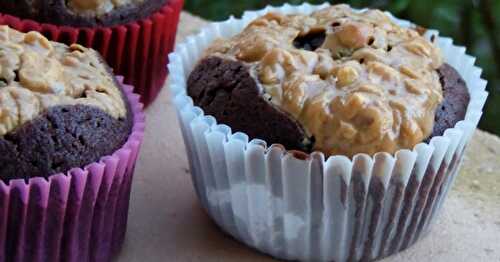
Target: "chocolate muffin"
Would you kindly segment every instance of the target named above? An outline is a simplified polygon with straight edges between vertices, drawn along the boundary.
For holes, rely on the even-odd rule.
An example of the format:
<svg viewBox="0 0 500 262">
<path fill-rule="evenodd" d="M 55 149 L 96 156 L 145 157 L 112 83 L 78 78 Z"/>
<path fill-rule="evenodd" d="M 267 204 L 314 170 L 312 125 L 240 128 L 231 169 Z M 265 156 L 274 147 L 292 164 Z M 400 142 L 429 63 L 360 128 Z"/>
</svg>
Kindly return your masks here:
<svg viewBox="0 0 500 262">
<path fill-rule="evenodd" d="M 470 99 L 466 84 L 456 70 L 444 62 L 439 48 L 413 29 L 400 27 L 381 11 L 354 12 L 348 5 L 337 5 L 306 15 L 285 15 L 270 13 L 253 21 L 239 34 L 229 39 L 218 39 L 210 46 L 189 76 L 187 90 L 195 104 L 222 123 L 231 127 L 234 132 L 241 131 L 253 138 L 263 139 L 269 143 L 283 144 L 287 149 L 301 150 L 306 152 L 320 151 L 328 155 L 341 155 L 352 156 L 359 153 L 374 154 L 378 152 L 394 153 L 401 149 L 411 149 L 417 144 L 439 135 L 465 117 L 466 110 Z"/>
<path fill-rule="evenodd" d="M 36 32 L 22 33 L 1 25 L 0 30 L 0 167 L 0 178 L 4 181 L 20 178 L 28 179 L 32 177 L 47 177 L 55 173 L 66 172 L 73 168 L 82 167 L 114 152 L 123 145 L 131 132 L 132 120 L 131 110 L 118 83 L 109 68 L 96 51 L 74 44 L 70 46 L 48 41 L 45 37 Z"/>
<path fill-rule="evenodd" d="M 130 21 L 141 19 L 160 9 L 168 0 L 33 0 L 2 0 L 0 3 L 0 9 L 2 13 L 11 14 L 24 19 L 28 19 L 60 25 L 93 27 L 96 26 L 109 26 L 126 23 Z"/>
</svg>

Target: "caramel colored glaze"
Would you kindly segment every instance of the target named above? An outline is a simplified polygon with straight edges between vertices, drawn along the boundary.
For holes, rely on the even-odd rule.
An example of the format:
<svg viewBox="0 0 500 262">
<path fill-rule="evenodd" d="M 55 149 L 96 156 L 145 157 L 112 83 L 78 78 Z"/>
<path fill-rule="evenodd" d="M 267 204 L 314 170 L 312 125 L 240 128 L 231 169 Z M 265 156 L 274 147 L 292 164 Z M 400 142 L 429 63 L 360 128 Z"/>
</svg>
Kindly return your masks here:
<svg viewBox="0 0 500 262">
<path fill-rule="evenodd" d="M 67 6 L 74 12 L 81 15 L 93 16 L 97 16 L 105 14 L 110 12 L 118 8 L 130 5 L 136 6 L 141 4 L 146 0 L 67 0 Z"/>
<path fill-rule="evenodd" d="M 370 10 L 360 13 L 353 11 L 348 5 L 337 5 L 306 15 L 285 15 L 270 13 L 253 21 L 239 34 L 229 39 L 218 39 L 206 51 L 205 56 L 218 56 L 243 62 L 250 66 L 252 74 L 273 103 L 298 120 L 304 127 L 308 135 L 315 138 L 314 149 L 329 155 L 340 154 L 350 156 L 359 153 L 374 154 L 378 152 L 393 153 L 400 149 L 410 149 L 428 137 L 432 133 L 436 109 L 443 100 L 441 84 L 436 70 L 444 63 L 439 49 L 413 29 L 402 28 L 393 22 L 382 11 Z M 309 37 L 313 39 L 303 47 L 296 47 Z"/>
<path fill-rule="evenodd" d="M 0 26 L 0 136 L 5 135 L 19 126 L 35 118 L 51 107 L 65 105 L 74 105 L 79 104 L 97 107 L 115 118 L 121 118 L 126 116 L 127 110 L 120 91 L 114 81 L 114 77 L 107 72 L 106 65 L 101 62 L 96 51 L 77 45 L 68 46 L 50 41 L 37 32 L 22 33 L 5 26 Z"/>
</svg>

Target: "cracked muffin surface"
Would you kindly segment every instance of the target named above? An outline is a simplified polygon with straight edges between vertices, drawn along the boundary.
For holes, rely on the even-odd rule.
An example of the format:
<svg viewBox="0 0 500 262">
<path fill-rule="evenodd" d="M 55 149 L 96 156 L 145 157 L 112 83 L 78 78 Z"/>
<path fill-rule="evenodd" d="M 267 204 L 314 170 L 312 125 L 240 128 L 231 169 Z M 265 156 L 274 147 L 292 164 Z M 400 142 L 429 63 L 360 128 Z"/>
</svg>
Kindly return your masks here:
<svg viewBox="0 0 500 262">
<path fill-rule="evenodd" d="M 131 130 L 131 115 L 129 106 L 120 87 L 109 68 L 96 51 L 77 45 L 68 46 L 50 41 L 37 32 L 21 33 L 2 25 L 0 29 L 0 154 L 0 177 L 4 181 L 15 178 L 47 177 L 55 173 L 65 172 L 72 168 L 81 167 L 113 152 L 124 144 Z"/>
<path fill-rule="evenodd" d="M 337 5 L 306 15 L 285 15 L 270 13 L 253 21 L 240 33 L 229 39 L 217 39 L 205 52 L 204 57 L 192 72 L 188 81 L 188 92 L 196 104 L 222 123 L 227 124 L 235 131 L 244 131 L 252 138 L 261 138 L 270 143 L 280 143 L 289 149 L 316 150 L 329 155 L 340 154 L 350 156 L 360 153 L 374 154 L 378 152 L 393 153 L 400 149 L 411 149 L 417 144 L 443 132 L 464 118 L 469 96 L 464 82 L 455 70 L 444 62 L 439 48 L 431 41 L 426 39 L 414 29 L 400 27 L 379 10 L 355 11 L 345 5 Z M 448 101 L 460 101 L 456 106 L 450 108 Z"/>
</svg>

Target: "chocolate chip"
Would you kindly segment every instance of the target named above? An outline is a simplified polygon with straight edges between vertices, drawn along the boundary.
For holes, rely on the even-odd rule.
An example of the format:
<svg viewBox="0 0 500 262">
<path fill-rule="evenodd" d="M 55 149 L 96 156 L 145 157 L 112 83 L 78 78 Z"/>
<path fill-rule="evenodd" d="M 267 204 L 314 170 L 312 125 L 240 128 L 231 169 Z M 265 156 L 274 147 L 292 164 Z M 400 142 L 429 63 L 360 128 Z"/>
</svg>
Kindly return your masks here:
<svg viewBox="0 0 500 262">
<path fill-rule="evenodd" d="M 326 34 L 324 30 L 319 30 L 317 31 L 312 31 L 304 35 L 298 36 L 293 42 L 294 46 L 299 49 L 302 49 L 310 51 L 314 51 L 318 48 L 324 43 L 326 36 Z"/>
<path fill-rule="evenodd" d="M 373 37 L 374 36 L 370 37 L 368 41 L 368 45 L 370 45 L 370 46 L 375 42 L 375 38 Z"/>
<path fill-rule="evenodd" d="M 14 70 L 15 77 L 14 80 L 15 82 L 19 82 L 20 80 L 19 75 L 19 71 L 18 70 Z"/>
</svg>

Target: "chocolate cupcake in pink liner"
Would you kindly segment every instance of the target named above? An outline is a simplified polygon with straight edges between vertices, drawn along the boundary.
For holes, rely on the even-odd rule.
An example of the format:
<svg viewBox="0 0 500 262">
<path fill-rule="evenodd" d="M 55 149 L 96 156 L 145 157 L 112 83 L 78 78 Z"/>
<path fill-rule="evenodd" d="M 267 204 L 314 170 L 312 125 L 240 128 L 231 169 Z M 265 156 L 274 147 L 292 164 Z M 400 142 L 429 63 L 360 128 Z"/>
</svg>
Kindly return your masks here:
<svg viewBox="0 0 500 262">
<path fill-rule="evenodd" d="M 6 26 L 0 26 L 0 167 L 0 261 L 108 261 L 120 250 L 125 235 L 130 191 L 135 164 L 144 134 L 144 116 L 138 95 L 132 93 L 133 87 L 122 84 L 123 78 L 114 76 L 111 70 L 97 52 L 75 44 L 70 46 L 50 41 L 38 32 L 22 33 Z"/>
<path fill-rule="evenodd" d="M 456 175 L 467 144 L 480 118 L 487 95 L 486 82 L 480 78 L 481 70 L 474 66 L 475 59 L 465 54 L 465 48 L 455 46 L 449 38 L 439 37 L 436 30 L 417 30 L 417 26 L 377 10 L 355 10 L 346 5 L 316 6 L 306 4 L 299 6 L 269 7 L 261 11 L 245 13 L 242 19 L 233 19 L 211 25 L 178 46 L 170 58 L 170 84 L 189 158 L 193 181 L 199 199 L 206 211 L 224 231 L 251 247 L 280 259 L 310 261 L 371 261 L 394 254 L 409 247 L 426 234 L 438 214 Z"/>
<path fill-rule="evenodd" d="M 37 1 L 27 0 L 1 0 L 0 5 L 0 24 L 7 25 L 22 32 L 37 31 L 41 33 L 50 40 L 64 43 L 68 45 L 75 43 L 97 50 L 116 74 L 124 76 L 124 83 L 133 85 L 135 93 L 141 94 L 141 100 L 146 106 L 153 102 L 163 87 L 167 74 L 167 55 L 173 50 L 180 14 L 184 1 L 180 0 L 64 0 Z"/>
</svg>

